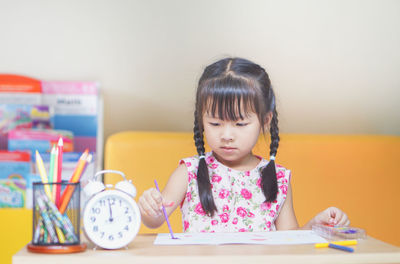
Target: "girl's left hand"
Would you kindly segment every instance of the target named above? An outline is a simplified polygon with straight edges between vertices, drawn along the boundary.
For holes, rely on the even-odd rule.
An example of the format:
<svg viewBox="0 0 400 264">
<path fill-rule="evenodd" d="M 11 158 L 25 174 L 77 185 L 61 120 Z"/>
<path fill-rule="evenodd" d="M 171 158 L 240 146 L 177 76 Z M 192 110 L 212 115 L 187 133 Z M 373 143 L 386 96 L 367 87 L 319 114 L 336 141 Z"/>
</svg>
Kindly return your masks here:
<svg viewBox="0 0 400 264">
<path fill-rule="evenodd" d="M 326 224 L 338 226 L 349 226 L 350 222 L 350 221 L 345 213 L 341 210 L 335 207 L 330 207 L 316 215 L 313 220 L 313 224 Z"/>
</svg>

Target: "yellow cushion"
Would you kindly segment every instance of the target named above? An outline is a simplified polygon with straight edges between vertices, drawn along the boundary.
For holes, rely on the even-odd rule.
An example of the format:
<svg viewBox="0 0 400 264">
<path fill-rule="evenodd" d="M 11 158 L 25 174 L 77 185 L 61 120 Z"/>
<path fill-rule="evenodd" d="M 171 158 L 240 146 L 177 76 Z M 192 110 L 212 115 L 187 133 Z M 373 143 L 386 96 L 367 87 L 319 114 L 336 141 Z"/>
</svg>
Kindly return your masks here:
<svg viewBox="0 0 400 264">
<path fill-rule="evenodd" d="M 387 242 L 400 246 L 400 229 L 398 223 L 400 216 L 399 206 L 400 202 L 400 196 L 397 192 L 400 185 L 400 136 L 359 135 L 316 135 L 282 134 L 276 162 L 281 165 L 292 170 L 292 181 L 294 205 L 299 224 L 303 225 L 317 213 L 330 206 L 335 206 L 341 208 L 348 214 L 352 226 L 366 229 L 367 234 Z M 154 178 L 158 181 L 162 189 L 165 185 L 171 172 L 176 168 L 181 158 L 188 157 L 196 154 L 191 133 L 153 132 L 140 132 L 128 131 L 115 134 L 108 137 L 105 148 L 105 169 L 114 169 L 123 171 L 134 183 L 138 191 L 138 197 L 145 190 L 154 186 Z M 174 232 L 182 232 L 181 213 L 177 209 L 170 217 Z M 269 152 L 268 142 L 261 137 L 253 153 L 267 157 Z M 157 232 L 169 232 L 165 224 L 158 229 L 149 229 L 142 225 L 140 233 Z M 105 175 L 105 183 L 114 183 L 120 180 L 119 175 Z"/>
</svg>

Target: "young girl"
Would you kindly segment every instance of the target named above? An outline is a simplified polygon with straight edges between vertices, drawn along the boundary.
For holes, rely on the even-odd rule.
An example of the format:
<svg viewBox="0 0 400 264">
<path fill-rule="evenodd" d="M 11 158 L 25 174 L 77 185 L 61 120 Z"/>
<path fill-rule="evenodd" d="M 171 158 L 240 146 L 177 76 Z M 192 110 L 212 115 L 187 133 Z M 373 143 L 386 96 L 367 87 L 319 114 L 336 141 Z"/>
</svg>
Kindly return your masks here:
<svg viewBox="0 0 400 264">
<path fill-rule="evenodd" d="M 274 95 L 268 75 L 262 67 L 248 60 L 237 58 L 226 58 L 207 66 L 199 81 L 196 97 L 194 128 L 194 139 L 198 155 L 183 159 L 171 176 L 162 194 L 153 188 L 146 190 L 138 200 L 143 223 L 150 228 L 157 228 L 165 221 L 161 208 L 165 206 L 169 215 L 180 205 L 182 212 L 184 232 L 229 232 L 286 230 L 299 228 L 293 208 L 290 170 L 274 163 L 279 143 L 278 121 Z M 345 213 L 333 206 L 316 215 L 302 228 L 309 229 L 314 224 L 350 225 Z M 252 150 L 261 134 L 269 130 L 271 138 L 269 161 L 253 154 Z M 212 151 L 205 154 L 203 134 Z"/>
</svg>

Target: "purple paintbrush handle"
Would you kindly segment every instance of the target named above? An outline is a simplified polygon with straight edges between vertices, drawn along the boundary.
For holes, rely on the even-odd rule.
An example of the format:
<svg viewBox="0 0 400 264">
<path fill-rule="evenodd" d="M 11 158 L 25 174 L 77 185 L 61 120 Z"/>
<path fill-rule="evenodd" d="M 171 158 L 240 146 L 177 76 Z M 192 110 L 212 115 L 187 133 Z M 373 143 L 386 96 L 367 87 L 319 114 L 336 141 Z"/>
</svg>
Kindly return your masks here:
<svg viewBox="0 0 400 264">
<path fill-rule="evenodd" d="M 162 207 L 162 208 L 164 216 L 168 226 L 171 237 L 171 239 L 178 239 L 175 237 L 174 236 L 171 225 L 169 221 L 167 213 L 165 208 L 163 204 Z M 154 180 L 155 185 L 157 190 L 157 191 L 161 192 L 160 191 L 158 184 L 156 180 Z"/>
</svg>

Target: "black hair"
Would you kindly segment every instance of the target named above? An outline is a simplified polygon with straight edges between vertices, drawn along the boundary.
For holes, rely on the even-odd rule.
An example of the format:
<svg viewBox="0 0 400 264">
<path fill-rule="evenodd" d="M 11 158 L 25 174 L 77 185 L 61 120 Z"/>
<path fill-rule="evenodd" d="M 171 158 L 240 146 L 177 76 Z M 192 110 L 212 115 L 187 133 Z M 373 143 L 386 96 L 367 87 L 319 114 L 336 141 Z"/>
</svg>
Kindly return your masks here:
<svg viewBox="0 0 400 264">
<path fill-rule="evenodd" d="M 196 96 L 196 102 L 194 116 L 194 140 L 197 151 L 200 158 L 197 175 L 198 187 L 200 201 L 204 211 L 212 217 L 217 210 L 212 194 L 208 167 L 204 158 L 205 152 L 203 134 L 203 115 L 206 111 L 214 117 L 216 116 L 223 120 L 235 121 L 243 118 L 243 115 L 251 111 L 257 114 L 263 130 L 268 118 L 268 114 L 272 112 L 272 119 L 270 125 L 270 131 L 271 141 L 269 154 L 275 158 L 279 144 L 279 139 L 278 119 L 275 102 L 275 95 L 271 86 L 271 82 L 267 73 L 262 67 L 248 60 L 240 58 L 225 58 L 214 63 L 206 67 L 199 81 Z M 272 202 L 277 198 L 278 189 L 274 158 L 262 169 L 261 176 L 261 186 L 267 202 Z"/>
</svg>

